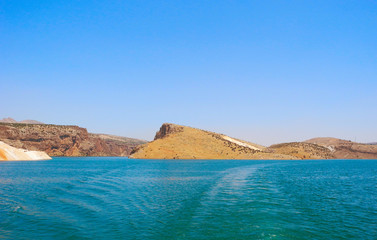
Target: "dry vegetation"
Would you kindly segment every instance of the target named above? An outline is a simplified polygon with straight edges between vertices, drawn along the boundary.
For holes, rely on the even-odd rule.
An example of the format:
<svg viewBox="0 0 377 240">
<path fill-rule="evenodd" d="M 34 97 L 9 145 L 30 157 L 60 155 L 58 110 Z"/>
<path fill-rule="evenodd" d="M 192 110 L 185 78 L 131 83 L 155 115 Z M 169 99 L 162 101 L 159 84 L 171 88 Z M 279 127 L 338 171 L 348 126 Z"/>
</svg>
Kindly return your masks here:
<svg viewBox="0 0 377 240">
<path fill-rule="evenodd" d="M 294 142 L 290 143 L 284 143 L 270 146 L 270 148 L 273 152 L 288 155 L 294 156 L 300 159 L 329 159 L 333 158 L 333 156 L 331 152 L 328 148 L 314 144 L 309 143 L 297 142 Z"/>
</svg>

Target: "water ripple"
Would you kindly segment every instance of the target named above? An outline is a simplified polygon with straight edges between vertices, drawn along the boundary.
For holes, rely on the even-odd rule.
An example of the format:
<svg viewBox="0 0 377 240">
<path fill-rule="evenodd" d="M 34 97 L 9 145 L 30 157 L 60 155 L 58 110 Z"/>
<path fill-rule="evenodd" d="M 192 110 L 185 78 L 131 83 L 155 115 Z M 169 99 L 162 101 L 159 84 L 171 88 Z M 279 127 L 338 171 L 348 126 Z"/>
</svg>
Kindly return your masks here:
<svg viewBox="0 0 377 240">
<path fill-rule="evenodd" d="M 136 160 L 120 158 L 56 158 L 50 161 L 27 163 L 9 163 L 0 166 L 0 239 L 258 239 L 374 239 L 377 234 L 377 161 L 182 161 Z"/>
</svg>

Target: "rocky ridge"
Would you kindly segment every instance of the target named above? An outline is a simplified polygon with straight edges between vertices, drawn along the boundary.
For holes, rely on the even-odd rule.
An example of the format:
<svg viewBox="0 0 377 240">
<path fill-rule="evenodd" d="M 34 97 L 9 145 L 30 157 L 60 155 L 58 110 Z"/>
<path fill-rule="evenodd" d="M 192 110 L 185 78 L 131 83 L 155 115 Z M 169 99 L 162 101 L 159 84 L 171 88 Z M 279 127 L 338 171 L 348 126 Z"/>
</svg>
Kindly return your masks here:
<svg viewBox="0 0 377 240">
<path fill-rule="evenodd" d="M 325 147 L 329 149 L 334 158 L 341 159 L 377 159 L 377 145 L 374 145 L 358 143 L 347 140 L 345 140 L 334 138 L 325 137 L 321 138 L 315 138 L 305 141 L 306 143 L 310 143 Z"/>
<path fill-rule="evenodd" d="M 102 134 L 91 134 L 84 128 L 76 126 L 71 126 L 44 124 L 3 123 L 0 123 L 0 140 L 14 147 L 30 150 L 44 151 L 51 156 L 128 156 L 132 149 L 147 141 L 119 137 Z"/>
</svg>

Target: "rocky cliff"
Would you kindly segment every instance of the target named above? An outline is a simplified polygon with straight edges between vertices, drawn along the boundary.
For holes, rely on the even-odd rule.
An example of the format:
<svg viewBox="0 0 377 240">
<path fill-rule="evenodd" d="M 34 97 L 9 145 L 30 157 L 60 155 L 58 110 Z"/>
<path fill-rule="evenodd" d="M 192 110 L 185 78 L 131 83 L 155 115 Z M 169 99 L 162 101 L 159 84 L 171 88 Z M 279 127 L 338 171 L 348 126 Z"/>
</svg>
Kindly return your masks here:
<svg viewBox="0 0 377 240">
<path fill-rule="evenodd" d="M 333 138 L 313 138 L 305 142 L 319 145 L 325 147 L 329 149 L 334 158 L 341 159 L 377 159 L 377 145 L 363 144 L 341 139 Z"/>
<path fill-rule="evenodd" d="M 14 147 L 32 150 L 44 151 L 51 156 L 128 156 L 133 148 L 141 144 L 145 143 L 145 141 L 134 139 L 111 136 L 112 135 L 96 134 L 91 134 L 84 128 L 76 126 L 68 126 L 44 124 L 32 124 L 10 123 L 0 123 L 0 140 Z"/>
<path fill-rule="evenodd" d="M 131 155 L 132 158 L 149 159 L 299 159 L 298 157 L 291 155 L 281 154 L 265 147 L 230 137 L 225 135 L 202 130 L 194 128 L 167 123 L 164 123 L 156 134 L 155 140 L 149 143 L 140 146 L 134 149 Z"/>
<path fill-rule="evenodd" d="M 176 133 L 183 132 L 184 128 L 183 126 L 178 125 L 174 124 L 164 123 L 160 128 L 160 130 L 156 132 L 154 140 L 161 139 L 166 137 L 169 135 Z"/>
<path fill-rule="evenodd" d="M 3 142 L 0 141 L 0 161 L 10 161 L 31 160 L 45 160 L 52 159 L 45 152 L 39 151 L 29 151 L 25 149 L 19 149 L 8 145 Z"/>
</svg>

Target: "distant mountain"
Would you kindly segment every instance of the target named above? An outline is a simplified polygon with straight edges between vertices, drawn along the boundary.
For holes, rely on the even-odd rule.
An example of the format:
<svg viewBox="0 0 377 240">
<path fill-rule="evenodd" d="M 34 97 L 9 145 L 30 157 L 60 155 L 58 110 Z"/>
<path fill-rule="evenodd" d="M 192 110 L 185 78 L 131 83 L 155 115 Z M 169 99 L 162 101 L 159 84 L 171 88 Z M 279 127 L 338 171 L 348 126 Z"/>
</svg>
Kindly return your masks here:
<svg viewBox="0 0 377 240">
<path fill-rule="evenodd" d="M 34 120 L 28 120 L 16 121 L 15 119 L 8 117 L 9 118 L 4 118 L 0 120 L 0 122 L 7 123 L 17 123 L 32 124 L 44 124 L 44 123 Z"/>
<path fill-rule="evenodd" d="M 18 148 L 30 150 L 44 151 L 51 156 L 128 156 L 132 150 L 132 149 L 141 144 L 146 143 L 146 141 L 128 138 L 102 134 L 91 134 L 84 128 L 76 126 L 71 126 L 44 124 L 9 123 L 2 122 L 0 125 L 0 140 L 9 145 Z"/>
<path fill-rule="evenodd" d="M 135 146 L 147 143 L 147 141 L 133 138 L 124 137 L 112 135 L 106 134 L 95 134 L 91 133 L 91 135 L 96 136 L 106 141 L 110 142 L 114 142 L 125 143 L 131 145 L 135 145 Z"/>
<path fill-rule="evenodd" d="M 9 123 L 16 123 L 18 122 L 14 119 L 9 117 L 8 118 L 4 118 L 0 120 L 0 122 Z"/>
<path fill-rule="evenodd" d="M 369 145 L 377 145 L 377 142 L 373 142 L 371 143 L 366 143 Z"/>
<path fill-rule="evenodd" d="M 353 142 L 352 141 L 326 137 L 327 138 L 313 138 L 304 142 L 309 143 L 315 144 L 326 147 L 331 151 L 335 158 L 340 159 L 377 159 L 377 145 L 365 144 Z"/>
<path fill-rule="evenodd" d="M 23 121 L 19 121 L 18 123 L 33 124 L 44 124 L 44 123 L 39 121 L 33 120 L 21 120 Z"/>
</svg>

